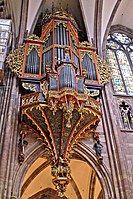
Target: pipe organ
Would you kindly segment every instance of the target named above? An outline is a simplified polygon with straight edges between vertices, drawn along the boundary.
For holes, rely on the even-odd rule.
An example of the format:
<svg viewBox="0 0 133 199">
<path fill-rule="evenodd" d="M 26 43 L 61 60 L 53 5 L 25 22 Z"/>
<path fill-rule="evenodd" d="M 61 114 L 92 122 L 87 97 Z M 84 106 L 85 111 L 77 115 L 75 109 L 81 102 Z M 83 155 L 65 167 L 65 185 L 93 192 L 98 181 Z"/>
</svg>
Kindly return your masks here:
<svg viewBox="0 0 133 199">
<path fill-rule="evenodd" d="M 49 80 L 49 89 L 54 90 L 59 90 L 65 87 L 70 87 L 77 91 L 83 92 L 83 79 L 85 79 L 86 85 L 90 87 L 95 87 L 101 89 L 101 84 L 98 72 L 97 65 L 97 59 L 95 51 L 97 49 L 87 42 L 80 43 L 78 35 L 78 29 L 77 25 L 75 21 L 72 17 L 65 14 L 61 17 L 59 11 L 52 16 L 48 18 L 44 18 L 43 21 L 44 24 L 42 29 L 42 33 L 40 38 L 34 38 L 35 36 L 31 36 L 25 40 L 24 61 L 21 75 L 20 76 L 23 81 L 27 81 L 31 82 L 34 80 L 41 83 L 47 77 Z M 78 88 L 81 84 L 80 89 Z"/>
<path fill-rule="evenodd" d="M 43 20 L 42 34 L 40 38 L 35 35 L 30 36 L 26 39 L 24 44 L 14 51 L 7 57 L 7 61 L 12 71 L 16 73 L 20 79 L 24 92 L 21 98 L 21 109 L 22 113 L 21 126 L 21 136 L 25 138 L 26 132 L 29 131 L 34 131 L 45 144 L 49 152 L 49 157 L 51 161 L 51 173 L 53 177 L 53 182 L 58 192 L 59 196 L 63 196 L 71 178 L 70 173 L 69 161 L 72 151 L 79 139 L 87 134 L 94 132 L 100 120 L 101 112 L 99 108 L 100 103 L 92 97 L 97 97 L 102 86 L 109 81 L 109 76 L 110 72 L 106 64 L 96 53 L 96 48 L 87 42 L 80 43 L 79 41 L 77 24 L 72 16 L 66 12 L 56 11 L 51 14 L 46 16 Z M 19 147 L 19 161 L 21 165 L 24 160 L 24 152 L 23 148 Z"/>
</svg>

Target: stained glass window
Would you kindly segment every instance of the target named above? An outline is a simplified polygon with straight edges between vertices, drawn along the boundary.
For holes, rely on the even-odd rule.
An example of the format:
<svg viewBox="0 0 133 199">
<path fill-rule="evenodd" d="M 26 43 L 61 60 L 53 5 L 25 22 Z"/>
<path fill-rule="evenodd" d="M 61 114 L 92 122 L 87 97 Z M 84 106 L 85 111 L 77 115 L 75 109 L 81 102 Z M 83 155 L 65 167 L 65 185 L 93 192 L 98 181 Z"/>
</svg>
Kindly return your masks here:
<svg viewBox="0 0 133 199">
<path fill-rule="evenodd" d="M 113 75 L 112 81 L 114 92 L 117 94 L 124 94 L 133 95 L 133 39 L 128 37 L 126 34 L 118 33 L 112 33 L 114 34 L 110 34 L 107 40 L 107 52 L 106 54 L 107 60 L 110 65 L 112 69 L 112 77 Z"/>
</svg>

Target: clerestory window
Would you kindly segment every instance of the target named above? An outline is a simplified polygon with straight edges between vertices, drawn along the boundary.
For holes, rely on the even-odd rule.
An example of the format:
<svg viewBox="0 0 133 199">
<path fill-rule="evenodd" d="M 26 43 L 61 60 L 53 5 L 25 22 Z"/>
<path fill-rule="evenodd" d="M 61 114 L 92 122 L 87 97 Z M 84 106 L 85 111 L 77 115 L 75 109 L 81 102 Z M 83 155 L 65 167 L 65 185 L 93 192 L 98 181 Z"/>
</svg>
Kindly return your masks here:
<svg viewBox="0 0 133 199">
<path fill-rule="evenodd" d="M 107 61 L 111 67 L 112 69 L 112 83 L 114 91 L 116 94 L 127 95 L 133 95 L 133 39 L 128 37 L 126 34 L 118 33 L 115 32 L 115 33 L 110 34 L 107 39 L 107 49 L 106 53 Z"/>
</svg>

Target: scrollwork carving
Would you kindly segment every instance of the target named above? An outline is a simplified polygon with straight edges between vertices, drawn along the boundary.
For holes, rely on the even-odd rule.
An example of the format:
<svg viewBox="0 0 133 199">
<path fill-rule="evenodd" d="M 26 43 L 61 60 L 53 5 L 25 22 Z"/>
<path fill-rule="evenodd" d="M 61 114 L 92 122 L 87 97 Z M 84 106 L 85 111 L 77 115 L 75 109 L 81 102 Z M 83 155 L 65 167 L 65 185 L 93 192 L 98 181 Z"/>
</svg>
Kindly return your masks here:
<svg viewBox="0 0 133 199">
<path fill-rule="evenodd" d="M 46 43 L 46 42 L 50 36 L 52 32 L 52 25 L 46 33 L 44 39 L 43 37 L 43 42 Z"/>
<path fill-rule="evenodd" d="M 29 55 L 33 48 L 34 49 L 35 49 L 39 57 L 40 55 L 40 45 L 38 44 L 29 44 L 29 49 L 28 47 L 27 55 Z"/>
<path fill-rule="evenodd" d="M 23 45 L 19 47 L 19 48 L 12 51 L 8 56 L 6 60 L 6 62 L 9 66 L 12 72 L 16 73 L 18 76 L 21 76 L 22 72 L 22 68 L 24 59 L 25 45 L 24 43 Z"/>
<path fill-rule="evenodd" d="M 59 26 L 61 23 L 65 29 L 66 27 L 67 32 L 68 30 L 68 24 L 65 22 L 60 21 L 56 21 L 54 25 L 54 26 L 56 29 L 58 25 Z"/>
<path fill-rule="evenodd" d="M 23 82 L 22 84 L 23 88 L 25 88 L 27 90 L 35 91 L 36 93 L 37 89 L 37 85 L 35 84 Z"/>
<path fill-rule="evenodd" d="M 87 53 L 88 55 L 91 59 L 93 62 L 94 64 L 94 58 L 92 52 L 86 51 L 82 50 L 84 51 L 80 51 L 81 60 L 82 62 L 84 57 Z"/>
<path fill-rule="evenodd" d="M 108 83 L 111 78 L 111 68 L 110 67 L 105 60 L 103 60 L 100 56 L 96 55 L 97 59 L 97 67 L 100 78 L 100 83 L 103 85 L 107 83 Z"/>
<path fill-rule="evenodd" d="M 42 42 L 42 41 L 37 35 L 33 34 L 26 39 L 26 40 L 31 41 Z"/>
</svg>

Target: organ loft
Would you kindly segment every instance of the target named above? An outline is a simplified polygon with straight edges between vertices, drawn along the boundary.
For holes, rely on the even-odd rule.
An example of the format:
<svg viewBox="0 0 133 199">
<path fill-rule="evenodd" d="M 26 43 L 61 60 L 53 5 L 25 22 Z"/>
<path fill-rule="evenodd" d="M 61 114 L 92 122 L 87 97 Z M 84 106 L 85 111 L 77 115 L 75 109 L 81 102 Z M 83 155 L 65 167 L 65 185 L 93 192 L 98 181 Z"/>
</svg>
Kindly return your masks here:
<svg viewBox="0 0 133 199">
<path fill-rule="evenodd" d="M 133 191 L 132 187 L 133 159 L 132 153 L 133 145 L 133 27 L 132 21 L 133 15 L 132 9 L 133 7 L 133 1 L 129 0 L 117 0 L 113 1 L 107 0 L 54 0 L 53 4 L 51 0 L 0 0 L 0 160 L 0 199 L 121 199 L 126 199 L 133 198 Z"/>
<path fill-rule="evenodd" d="M 109 81 L 110 77 L 109 70 L 105 61 L 96 54 L 96 49 L 93 45 L 86 41 L 80 42 L 78 34 L 78 26 L 72 15 L 68 12 L 60 10 L 53 9 L 52 13 L 45 16 L 42 22 L 42 31 L 40 39 L 37 35 L 32 35 L 25 39 L 24 44 L 14 51 L 8 56 L 7 61 L 12 71 L 17 74 L 22 89 L 21 104 L 21 116 L 19 153 L 18 160 L 22 165 L 25 157 L 24 152 L 25 144 L 24 140 L 28 131 L 33 131 L 38 134 L 46 147 L 50 157 L 51 165 L 51 173 L 53 177 L 53 183 L 58 192 L 59 196 L 63 197 L 65 191 L 70 179 L 71 168 L 69 166 L 69 162 L 71 158 L 73 149 L 78 141 L 87 134 L 93 134 L 95 140 L 97 141 L 99 138 L 95 139 L 95 134 L 95 130 L 101 118 L 100 103 L 98 99 L 103 85 Z M 102 163 L 102 158 L 100 154 L 98 157 L 98 162 Z"/>
</svg>

